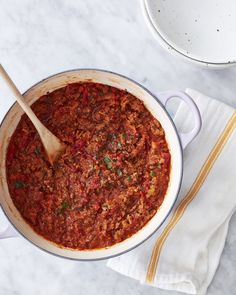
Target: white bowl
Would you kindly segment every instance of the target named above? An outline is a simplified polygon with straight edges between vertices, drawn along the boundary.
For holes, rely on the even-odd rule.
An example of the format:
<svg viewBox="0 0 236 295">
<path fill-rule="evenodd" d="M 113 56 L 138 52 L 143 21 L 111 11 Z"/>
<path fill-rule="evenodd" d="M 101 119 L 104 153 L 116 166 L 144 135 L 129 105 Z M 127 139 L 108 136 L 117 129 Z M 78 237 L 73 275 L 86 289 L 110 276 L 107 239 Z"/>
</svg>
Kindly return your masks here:
<svg viewBox="0 0 236 295">
<path fill-rule="evenodd" d="M 191 0 L 183 0 L 179 1 L 175 0 L 142 0 L 142 4 L 145 17 L 151 29 L 155 34 L 161 45 L 171 53 L 186 59 L 196 64 L 202 65 L 215 68 L 225 68 L 236 64 L 236 2 L 233 0 L 227 0 L 223 1 L 217 0 L 207 0 L 203 1 Z"/>
</svg>

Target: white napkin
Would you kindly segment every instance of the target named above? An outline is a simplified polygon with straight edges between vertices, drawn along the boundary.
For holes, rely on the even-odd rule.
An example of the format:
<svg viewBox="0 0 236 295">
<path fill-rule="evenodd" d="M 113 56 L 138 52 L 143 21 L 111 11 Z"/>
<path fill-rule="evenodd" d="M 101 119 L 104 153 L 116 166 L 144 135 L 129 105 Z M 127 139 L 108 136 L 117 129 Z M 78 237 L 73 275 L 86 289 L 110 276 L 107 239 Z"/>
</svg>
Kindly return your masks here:
<svg viewBox="0 0 236 295">
<path fill-rule="evenodd" d="M 147 241 L 135 249 L 123 255 L 109 260 L 107 266 L 120 273 L 138 280 L 142 283 L 150 284 L 158 288 L 202 295 L 206 293 L 208 287 L 216 271 L 225 242 L 229 221 L 236 207 L 236 188 L 235 184 L 236 176 L 236 158 L 235 154 L 236 140 L 236 114 L 234 109 L 222 103 L 191 89 L 187 89 L 187 93 L 194 99 L 200 110 L 203 121 L 202 129 L 197 137 L 184 151 L 184 174 L 182 186 L 177 203 L 172 213 L 162 227 Z M 180 104 L 174 119 L 178 126 L 187 127 L 193 119 L 185 104 Z M 153 251 L 155 257 L 151 258 Z"/>
</svg>

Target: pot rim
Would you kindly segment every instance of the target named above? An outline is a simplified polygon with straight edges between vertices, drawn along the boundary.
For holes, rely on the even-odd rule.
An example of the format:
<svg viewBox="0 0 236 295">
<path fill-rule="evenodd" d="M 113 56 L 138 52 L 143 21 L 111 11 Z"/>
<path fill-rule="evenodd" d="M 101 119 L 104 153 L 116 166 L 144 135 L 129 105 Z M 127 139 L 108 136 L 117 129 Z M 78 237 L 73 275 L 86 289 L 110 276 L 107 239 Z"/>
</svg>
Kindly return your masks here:
<svg viewBox="0 0 236 295">
<path fill-rule="evenodd" d="M 71 257 L 63 256 L 48 250 L 40 246 L 36 243 L 32 241 L 18 229 L 7 214 L 2 205 L 1 208 L 4 214 L 10 223 L 19 234 L 33 245 L 39 249 L 49 254 L 51 254 L 60 258 L 72 260 L 77 261 L 97 261 L 104 260 L 119 256 L 128 252 L 134 249 L 149 239 L 163 224 L 166 220 L 173 208 L 175 204 L 179 194 L 182 182 L 183 176 L 183 150 L 180 139 L 179 134 L 175 125 L 171 117 L 167 111 L 164 106 L 158 98 L 159 97 L 155 95 L 145 87 L 139 83 L 132 79 L 122 74 L 117 73 L 112 71 L 96 68 L 74 68 L 74 69 L 62 71 L 55 74 L 50 75 L 43 79 L 37 82 L 27 89 L 22 95 L 26 95 L 32 88 L 49 79 L 59 75 L 64 74 L 71 72 L 89 71 L 93 71 L 105 73 L 109 73 L 128 80 L 141 88 L 156 100 L 159 105 L 164 111 L 168 118 L 177 136 L 178 143 L 180 148 L 180 156 L 181 160 L 180 165 L 180 175 L 178 187 L 175 198 L 174 198 L 173 202 L 165 216 L 159 225 L 155 228 L 151 234 L 150 234 L 140 242 L 129 248 L 113 255 L 103 256 L 103 257 L 87 259 Z M 3 123 L 6 118 L 14 106 L 18 103 L 16 101 L 9 109 L 6 113 L 2 120 L 0 124 L 0 130 Z M 48 240 L 38 234 L 41 237 L 48 241 Z M 72 250 L 77 251 L 76 248 Z M 1 200 L 0 203 L 1 206 Z"/>
</svg>

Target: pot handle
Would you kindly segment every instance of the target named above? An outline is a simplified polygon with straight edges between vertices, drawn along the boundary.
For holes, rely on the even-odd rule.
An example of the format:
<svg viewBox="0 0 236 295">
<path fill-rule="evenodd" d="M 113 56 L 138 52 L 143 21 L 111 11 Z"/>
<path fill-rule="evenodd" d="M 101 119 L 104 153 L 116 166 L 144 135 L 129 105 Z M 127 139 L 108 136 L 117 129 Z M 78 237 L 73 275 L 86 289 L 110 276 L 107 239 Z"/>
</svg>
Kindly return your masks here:
<svg viewBox="0 0 236 295">
<path fill-rule="evenodd" d="M 180 91 L 167 91 L 159 93 L 158 94 L 158 98 L 163 104 L 165 108 L 167 103 L 171 98 L 177 97 L 185 101 L 188 106 L 193 114 L 195 122 L 195 126 L 194 127 L 191 131 L 187 133 L 183 133 L 179 132 L 179 135 L 181 143 L 183 149 L 196 137 L 199 132 L 201 128 L 202 122 L 200 113 L 198 107 L 190 96 L 184 92 Z"/>
</svg>

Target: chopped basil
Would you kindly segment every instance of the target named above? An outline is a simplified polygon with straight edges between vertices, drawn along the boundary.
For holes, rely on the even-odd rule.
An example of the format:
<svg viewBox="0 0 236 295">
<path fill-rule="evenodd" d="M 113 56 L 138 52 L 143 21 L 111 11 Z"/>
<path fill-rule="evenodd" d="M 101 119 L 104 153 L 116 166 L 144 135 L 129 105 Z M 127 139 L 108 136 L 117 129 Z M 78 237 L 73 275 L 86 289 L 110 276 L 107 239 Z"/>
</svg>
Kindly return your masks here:
<svg viewBox="0 0 236 295">
<path fill-rule="evenodd" d="M 127 134 L 125 133 L 123 133 L 122 136 L 125 140 L 127 138 Z"/>
<path fill-rule="evenodd" d="M 64 212 L 66 209 L 70 208 L 70 205 L 68 201 L 66 200 L 64 200 L 61 204 L 56 210 L 56 214 L 60 214 L 64 213 Z"/>
<path fill-rule="evenodd" d="M 17 189 L 22 188 L 26 187 L 25 186 L 24 182 L 17 180 L 15 183 L 15 188 Z"/>
<path fill-rule="evenodd" d="M 109 158 L 111 157 L 105 156 L 104 158 L 104 162 L 107 164 L 112 162 L 113 161 Z"/>
<path fill-rule="evenodd" d="M 69 208 L 70 207 L 69 203 L 65 200 L 64 200 L 61 205 L 61 209 L 64 210 Z"/>
<path fill-rule="evenodd" d="M 70 205 L 68 201 L 66 200 L 64 200 L 61 204 L 59 208 L 56 210 L 56 214 L 62 214 L 66 209 L 70 208 Z"/>
<path fill-rule="evenodd" d="M 152 170 L 150 173 L 151 178 L 152 177 L 155 177 L 156 176 L 156 172 Z"/>
<path fill-rule="evenodd" d="M 129 177 L 127 178 L 130 183 L 132 179 L 132 177 L 131 176 L 127 176 Z"/>
<path fill-rule="evenodd" d="M 122 176 L 123 174 L 122 170 L 118 168 L 117 171 L 116 171 L 118 176 Z"/>
<path fill-rule="evenodd" d="M 104 157 L 104 162 L 106 163 L 107 169 L 112 169 L 112 160 L 107 156 Z"/>
<path fill-rule="evenodd" d="M 41 152 L 39 148 L 37 147 L 35 150 L 35 154 L 38 155 L 40 155 Z"/>
</svg>

